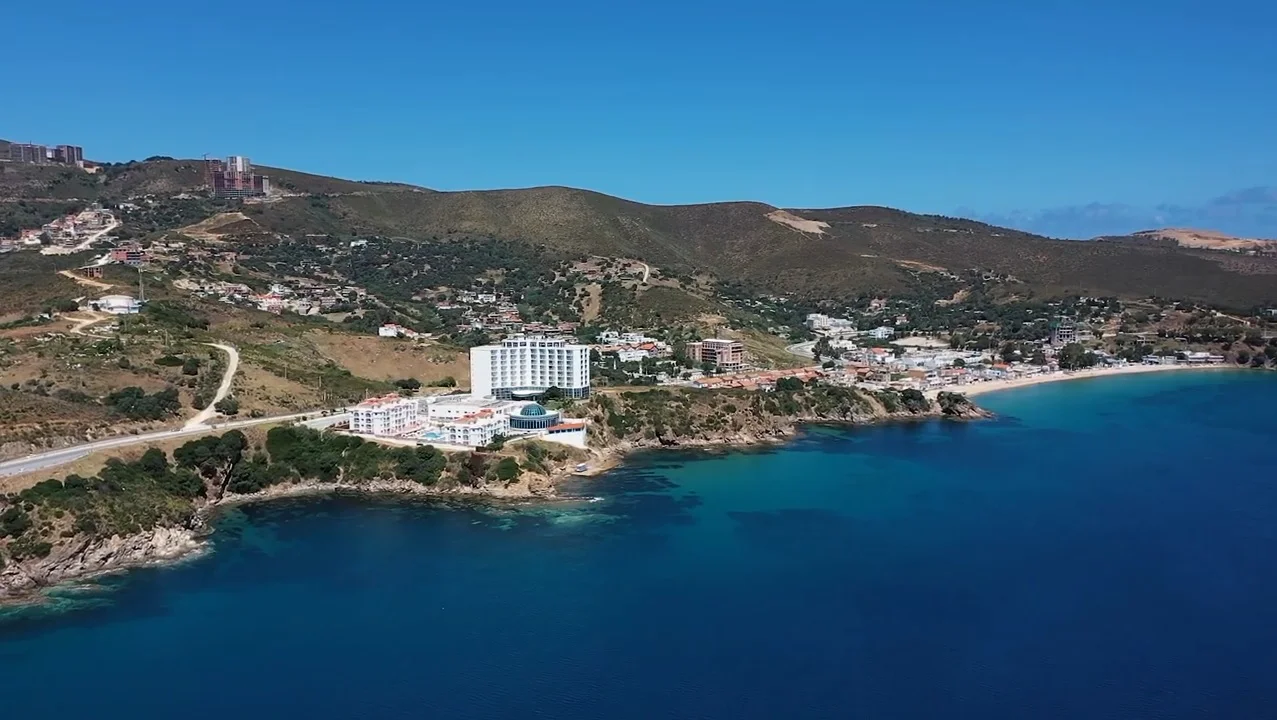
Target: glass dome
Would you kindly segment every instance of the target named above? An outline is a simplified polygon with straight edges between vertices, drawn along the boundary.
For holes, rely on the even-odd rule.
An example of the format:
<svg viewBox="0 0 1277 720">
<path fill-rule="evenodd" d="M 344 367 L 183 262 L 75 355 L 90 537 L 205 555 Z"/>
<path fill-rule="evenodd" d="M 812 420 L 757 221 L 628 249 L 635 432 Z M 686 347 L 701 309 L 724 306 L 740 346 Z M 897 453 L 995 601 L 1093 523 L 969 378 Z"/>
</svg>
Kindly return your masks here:
<svg viewBox="0 0 1277 720">
<path fill-rule="evenodd" d="M 547 414 L 547 410 L 542 406 L 536 403 L 532 403 L 522 408 L 519 415 L 526 416 L 543 416 Z"/>
</svg>

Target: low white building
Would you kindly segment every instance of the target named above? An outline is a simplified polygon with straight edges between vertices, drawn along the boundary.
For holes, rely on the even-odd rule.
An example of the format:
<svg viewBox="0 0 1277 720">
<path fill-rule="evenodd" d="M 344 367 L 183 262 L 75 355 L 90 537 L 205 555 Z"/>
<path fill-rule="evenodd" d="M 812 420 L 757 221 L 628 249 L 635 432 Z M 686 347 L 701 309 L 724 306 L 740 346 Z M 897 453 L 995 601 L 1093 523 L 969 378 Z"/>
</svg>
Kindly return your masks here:
<svg viewBox="0 0 1277 720">
<path fill-rule="evenodd" d="M 868 331 L 869 336 L 875 339 L 882 340 L 892 338 L 895 333 L 895 329 L 889 326 L 881 326 Z"/>
<path fill-rule="evenodd" d="M 643 359 L 650 357 L 651 355 L 649 351 L 642 349 L 624 349 L 617 351 L 618 359 L 622 362 L 639 362 Z"/>
<path fill-rule="evenodd" d="M 508 416 L 515 414 L 528 403 L 519 401 L 498 400 L 493 398 L 476 397 L 470 394 L 460 394 L 426 397 L 420 401 L 426 418 L 430 422 L 439 422 L 463 417 L 485 411 L 490 411 Z"/>
<path fill-rule="evenodd" d="M 383 397 L 371 399 L 360 403 L 353 408 L 351 414 L 350 430 L 355 433 L 379 436 L 392 436 L 404 434 L 419 427 L 419 401 L 413 398 L 404 398 L 397 395 L 388 395 Z"/>
<path fill-rule="evenodd" d="M 140 312 L 142 302 L 130 296 L 124 295 L 108 295 L 89 303 L 92 308 L 105 313 L 120 315 L 135 314 Z"/>
</svg>

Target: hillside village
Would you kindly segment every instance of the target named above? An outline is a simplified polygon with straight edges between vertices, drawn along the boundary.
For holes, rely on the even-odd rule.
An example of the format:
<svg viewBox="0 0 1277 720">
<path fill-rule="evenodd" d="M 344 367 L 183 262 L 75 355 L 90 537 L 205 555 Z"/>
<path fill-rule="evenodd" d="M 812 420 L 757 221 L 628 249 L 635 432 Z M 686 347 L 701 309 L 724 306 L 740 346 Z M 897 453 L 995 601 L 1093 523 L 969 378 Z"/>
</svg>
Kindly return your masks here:
<svg viewBox="0 0 1277 720">
<path fill-rule="evenodd" d="M 235 412 L 245 416 L 330 408 L 430 387 L 466 389 L 474 350 L 529 336 L 585 349 L 589 386 L 598 392 L 659 386 L 697 390 L 739 389 L 767 392 L 801 382 L 892 391 L 934 392 L 1090 368 L 1172 364 L 1277 367 L 1277 309 L 1261 306 L 1247 310 L 1155 297 L 1054 295 L 1035 289 L 1019 276 L 982 267 L 948 271 L 917 263 L 905 268 L 906 287 L 892 292 L 780 292 L 697 268 L 669 267 L 638 257 L 600 255 L 458 231 L 409 238 L 382 234 L 283 230 L 268 208 L 284 199 L 305 201 L 312 212 L 329 213 L 334 194 L 298 192 L 301 178 L 273 170 L 274 184 L 261 179 L 246 158 L 219 163 L 218 187 L 93 199 L 82 209 L 56 216 L 0 241 L 0 272 L 14 279 L 0 326 L 0 386 L 15 402 L 10 455 L 42 442 L 99 436 L 179 421 L 206 399 L 221 359 L 201 344 L 221 341 L 238 347 L 243 364 L 234 384 Z M 111 406 L 111 394 L 131 386 L 149 393 L 174 388 L 179 402 L 156 417 L 130 418 Z M 194 359 L 191 375 L 156 373 L 162 358 Z M 101 168 L 102 177 L 127 177 L 130 168 Z M 559 412 L 571 413 L 572 398 L 555 398 Z M 192 178 L 218 178 L 195 166 Z"/>
</svg>

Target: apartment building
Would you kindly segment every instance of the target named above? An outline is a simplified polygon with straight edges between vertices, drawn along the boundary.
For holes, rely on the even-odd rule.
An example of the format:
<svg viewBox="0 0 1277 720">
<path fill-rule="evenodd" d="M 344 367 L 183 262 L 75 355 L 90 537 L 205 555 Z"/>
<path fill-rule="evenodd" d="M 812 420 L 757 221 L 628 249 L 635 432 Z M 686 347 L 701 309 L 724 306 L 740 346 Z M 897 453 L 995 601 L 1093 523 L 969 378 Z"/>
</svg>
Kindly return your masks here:
<svg viewBox="0 0 1277 720">
<path fill-rule="evenodd" d="M 687 348 L 688 358 L 697 363 L 710 363 L 720 370 L 732 372 L 741 369 L 744 365 L 744 352 L 743 345 L 740 341 L 724 339 L 704 339 L 698 342 L 688 343 Z"/>
<path fill-rule="evenodd" d="M 412 398 L 404 398 L 397 395 L 388 395 L 362 402 L 353 408 L 351 415 L 350 429 L 352 433 L 383 436 L 400 435 L 417 428 L 419 424 L 419 400 Z"/>
<path fill-rule="evenodd" d="M 53 155 L 54 161 L 60 163 L 79 166 L 83 166 L 83 148 L 79 146 L 63 145 L 59 145 L 54 148 Z"/>
<path fill-rule="evenodd" d="M 9 150 L 7 159 L 16 163 L 39 164 L 44 164 L 48 162 L 48 148 L 43 145 L 23 143 L 13 143 L 9 145 Z"/>
<path fill-rule="evenodd" d="M 566 397 L 581 398 L 589 396 L 590 387 L 589 346 L 570 344 L 564 339 L 530 335 L 509 337 L 498 345 L 479 346 L 471 349 L 471 389 L 474 397 L 493 397 L 501 399 L 529 399 L 538 397 L 551 387 L 556 388 Z"/>
</svg>

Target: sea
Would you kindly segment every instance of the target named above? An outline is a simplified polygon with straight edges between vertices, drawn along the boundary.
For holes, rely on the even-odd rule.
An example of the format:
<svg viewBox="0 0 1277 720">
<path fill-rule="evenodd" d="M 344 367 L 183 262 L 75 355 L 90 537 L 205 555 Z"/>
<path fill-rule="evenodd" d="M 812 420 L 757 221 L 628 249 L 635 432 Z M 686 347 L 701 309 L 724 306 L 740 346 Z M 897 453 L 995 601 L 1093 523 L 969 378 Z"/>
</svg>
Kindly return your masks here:
<svg viewBox="0 0 1277 720">
<path fill-rule="evenodd" d="M 1277 718 L 1277 373 L 1205 371 L 1160 373 L 1055 383 L 980 396 L 997 419 L 973 422 L 926 422 L 840 430 L 813 426 L 785 446 L 714 454 L 665 452 L 635 456 L 620 470 L 570 483 L 571 502 L 510 507 L 340 496 L 286 500 L 222 513 L 210 553 L 173 567 L 133 570 L 88 589 L 63 590 L 46 606 L 6 611 L 0 617 L 0 718 L 820 718 L 1137 719 Z"/>
</svg>

